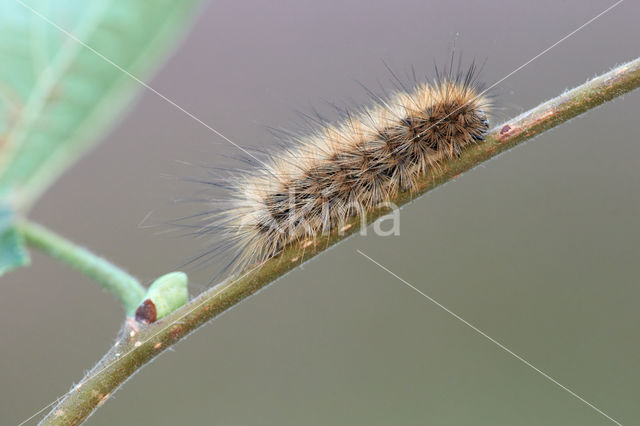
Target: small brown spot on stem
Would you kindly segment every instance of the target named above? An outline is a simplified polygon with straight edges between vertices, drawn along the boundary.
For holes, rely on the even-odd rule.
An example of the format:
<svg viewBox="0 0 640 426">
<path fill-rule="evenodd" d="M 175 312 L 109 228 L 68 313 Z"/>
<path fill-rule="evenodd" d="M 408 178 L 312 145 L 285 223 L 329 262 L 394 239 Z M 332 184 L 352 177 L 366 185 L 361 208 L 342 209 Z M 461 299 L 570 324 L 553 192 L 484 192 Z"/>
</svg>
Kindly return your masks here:
<svg viewBox="0 0 640 426">
<path fill-rule="evenodd" d="M 171 333 L 172 337 L 174 340 L 179 338 L 181 335 L 183 331 L 183 327 L 180 325 L 175 325 L 172 330 Z"/>
<path fill-rule="evenodd" d="M 511 126 L 507 125 L 506 125 L 501 129 L 500 134 L 501 135 L 508 133 L 511 129 Z"/>
</svg>

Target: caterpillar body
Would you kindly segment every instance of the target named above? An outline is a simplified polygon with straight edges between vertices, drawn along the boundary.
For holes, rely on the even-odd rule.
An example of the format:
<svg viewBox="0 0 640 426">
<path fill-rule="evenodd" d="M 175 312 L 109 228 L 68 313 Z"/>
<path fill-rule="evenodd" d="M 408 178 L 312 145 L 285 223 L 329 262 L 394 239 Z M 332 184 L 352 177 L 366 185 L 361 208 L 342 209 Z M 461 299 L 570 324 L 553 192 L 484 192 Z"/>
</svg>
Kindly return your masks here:
<svg viewBox="0 0 640 426">
<path fill-rule="evenodd" d="M 451 72 L 452 66 L 442 74 L 437 71 L 433 83 L 415 84 L 411 90 L 400 90 L 385 100 L 374 95 L 373 105 L 354 112 L 346 112 L 344 119 L 336 124 L 320 125 L 309 134 L 292 137 L 293 141 L 279 153 L 269 155 L 256 169 L 227 175 L 222 182 L 231 195 L 224 208 L 209 216 L 201 224 L 203 230 L 223 229 L 225 248 L 234 251 L 230 266 L 236 273 L 249 265 L 261 263 L 277 255 L 284 247 L 335 229 L 352 216 L 368 212 L 393 198 L 400 191 L 414 190 L 418 180 L 430 169 L 459 156 L 466 147 L 483 140 L 489 128 L 487 114 L 491 108 L 490 98 L 485 95 L 477 81 L 477 68 L 472 64 L 466 72 Z"/>
</svg>

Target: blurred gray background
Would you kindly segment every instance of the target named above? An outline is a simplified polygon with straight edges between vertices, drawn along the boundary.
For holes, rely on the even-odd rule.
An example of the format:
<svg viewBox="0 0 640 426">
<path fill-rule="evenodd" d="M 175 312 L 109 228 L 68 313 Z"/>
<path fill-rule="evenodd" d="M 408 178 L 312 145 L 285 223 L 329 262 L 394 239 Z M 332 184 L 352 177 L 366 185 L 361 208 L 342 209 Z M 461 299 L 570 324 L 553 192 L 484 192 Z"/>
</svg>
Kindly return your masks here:
<svg viewBox="0 0 640 426">
<path fill-rule="evenodd" d="M 623 424 L 639 423 L 640 362 L 638 265 L 640 236 L 637 220 L 640 212 L 638 120 L 640 93 L 632 93 L 512 150 L 423 197 L 401 211 L 401 237 L 355 237 L 315 259 L 205 327 L 142 370 L 89 420 L 89 425 L 307 425 L 606 425 L 609 421 L 355 252 L 360 249 Z M 614 3 L 607 1 L 358 1 L 216 1 L 209 3 L 182 45 L 149 84 L 239 144 L 274 149 L 275 143 L 265 126 L 295 128 L 300 121 L 296 111 L 327 110 L 326 100 L 342 105 L 367 103 L 368 97 L 360 86 L 394 88 L 382 60 L 403 76 L 414 66 L 419 75 L 433 75 L 433 61 L 445 62 L 454 44 L 466 59 L 487 60 L 482 76 L 490 85 Z M 203 166 L 230 165 L 226 156 L 239 154 L 235 148 L 152 93 L 145 91 L 100 146 L 61 178 L 35 207 L 31 217 L 123 266 L 147 283 L 198 253 L 206 241 L 176 237 L 161 223 L 206 207 L 172 201 L 192 197 L 201 188 L 183 178 L 204 176 Z M 0 287 L 0 424 L 15 425 L 66 391 L 110 347 L 124 315 L 117 302 L 84 276 L 35 252 L 32 266 L 3 277 Z M 638 2 L 626 1 L 498 86 L 496 124 L 639 54 Z M 192 295 L 201 291 L 221 266 L 216 264 L 190 271 Z"/>
</svg>

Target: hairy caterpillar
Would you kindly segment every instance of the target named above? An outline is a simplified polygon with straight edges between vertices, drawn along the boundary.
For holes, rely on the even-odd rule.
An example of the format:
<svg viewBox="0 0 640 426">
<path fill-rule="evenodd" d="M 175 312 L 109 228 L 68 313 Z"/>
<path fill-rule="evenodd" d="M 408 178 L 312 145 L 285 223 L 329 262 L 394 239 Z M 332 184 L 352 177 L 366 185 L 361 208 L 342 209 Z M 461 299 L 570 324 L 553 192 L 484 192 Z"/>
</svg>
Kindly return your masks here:
<svg viewBox="0 0 640 426">
<path fill-rule="evenodd" d="M 354 112 L 344 112 L 344 119 L 336 124 L 319 124 L 311 134 L 291 136 L 292 142 L 279 153 L 267 155 L 261 165 L 249 171 L 228 173 L 216 185 L 226 188 L 231 195 L 222 209 L 209 211 L 198 225 L 201 234 L 222 228 L 225 241 L 197 259 L 222 249 L 231 249 L 234 254 L 229 266 L 236 272 L 250 265 L 263 262 L 275 256 L 286 246 L 332 230 L 354 215 L 365 213 L 388 201 L 400 191 L 411 191 L 419 178 L 432 168 L 457 157 L 468 146 L 482 140 L 489 128 L 487 114 L 492 105 L 477 81 L 477 69 L 473 63 L 465 72 L 453 72 L 451 65 L 441 74 L 436 67 L 436 77 L 433 83 L 416 83 L 410 91 L 403 87 L 385 100 L 372 94 L 373 105 Z"/>
</svg>

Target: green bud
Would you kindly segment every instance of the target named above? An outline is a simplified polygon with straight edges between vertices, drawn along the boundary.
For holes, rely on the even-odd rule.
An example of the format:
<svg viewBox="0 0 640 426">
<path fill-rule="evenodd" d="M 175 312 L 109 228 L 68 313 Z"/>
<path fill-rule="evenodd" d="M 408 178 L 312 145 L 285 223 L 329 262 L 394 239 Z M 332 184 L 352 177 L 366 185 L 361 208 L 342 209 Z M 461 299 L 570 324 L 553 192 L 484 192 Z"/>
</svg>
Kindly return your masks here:
<svg viewBox="0 0 640 426">
<path fill-rule="evenodd" d="M 188 299 L 188 278 L 185 273 L 176 271 L 169 273 L 158 278 L 152 283 L 147 292 L 143 301 L 136 311 L 136 320 L 141 322 L 150 323 L 154 322 L 166 316 L 186 303 Z"/>
</svg>

